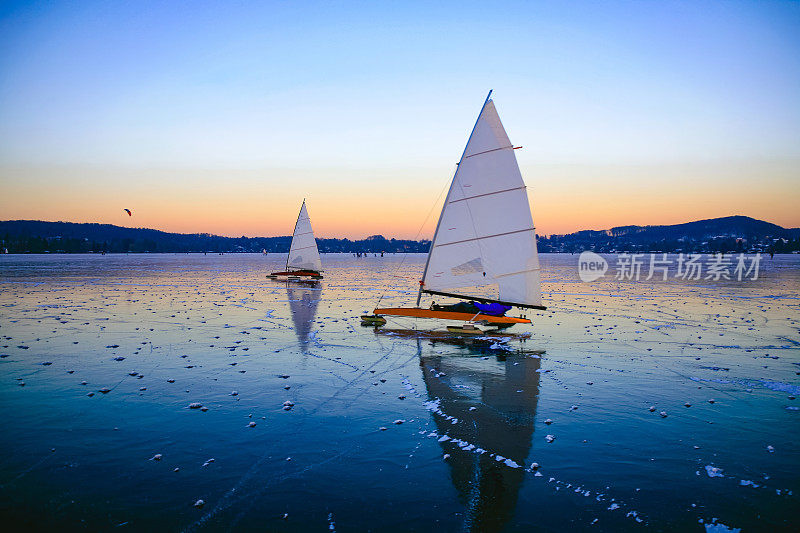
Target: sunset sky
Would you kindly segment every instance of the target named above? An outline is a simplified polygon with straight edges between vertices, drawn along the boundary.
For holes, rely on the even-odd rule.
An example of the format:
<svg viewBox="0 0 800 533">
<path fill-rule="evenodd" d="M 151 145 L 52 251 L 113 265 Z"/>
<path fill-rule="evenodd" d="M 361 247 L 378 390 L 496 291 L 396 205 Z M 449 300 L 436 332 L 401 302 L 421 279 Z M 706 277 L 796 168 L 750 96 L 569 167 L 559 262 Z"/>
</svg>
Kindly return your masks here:
<svg viewBox="0 0 800 533">
<path fill-rule="evenodd" d="M 362 237 L 374 234 L 407 238 L 430 238 L 457 161 L 489 88 L 511 141 L 525 148 L 516 152 L 529 192 L 538 234 L 551 234 L 632 224 L 666 224 L 742 213 L 792 228 L 800 225 L 800 2 L 644 1 L 623 2 L 337 2 L 5 2 L 0 5 L 0 218 L 97 222 L 175 231 L 255 236 L 289 235 L 304 197 L 318 237 Z"/>
</svg>

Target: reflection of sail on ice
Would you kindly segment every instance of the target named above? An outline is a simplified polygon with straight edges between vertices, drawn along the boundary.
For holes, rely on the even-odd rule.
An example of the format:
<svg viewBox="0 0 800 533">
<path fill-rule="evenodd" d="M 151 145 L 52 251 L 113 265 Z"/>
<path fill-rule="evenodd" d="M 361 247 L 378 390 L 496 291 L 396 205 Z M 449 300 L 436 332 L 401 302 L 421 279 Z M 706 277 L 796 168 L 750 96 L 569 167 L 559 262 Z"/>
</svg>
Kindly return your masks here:
<svg viewBox="0 0 800 533">
<path fill-rule="evenodd" d="M 473 450 L 465 451 L 448 440 L 441 443 L 444 452 L 452 455 L 447 461 L 451 468 L 452 482 L 466 508 L 465 531 L 501 531 L 512 518 L 520 488 L 526 474 L 523 468 L 531 446 L 538 395 L 540 360 L 529 356 L 510 356 L 506 359 L 493 361 L 476 358 L 425 356 L 420 361 L 424 380 L 430 400 L 438 402 L 439 409 L 446 415 L 458 419 L 456 425 L 436 412 L 433 416 L 439 433 L 486 450 L 482 455 Z M 513 468 L 493 457 L 492 453 L 513 461 L 521 467 Z"/>
<path fill-rule="evenodd" d="M 306 350 L 309 338 L 319 301 L 321 298 L 321 286 L 317 283 L 309 283 L 309 286 L 287 286 L 287 296 L 289 301 L 290 309 L 298 341 L 303 351 Z"/>
</svg>

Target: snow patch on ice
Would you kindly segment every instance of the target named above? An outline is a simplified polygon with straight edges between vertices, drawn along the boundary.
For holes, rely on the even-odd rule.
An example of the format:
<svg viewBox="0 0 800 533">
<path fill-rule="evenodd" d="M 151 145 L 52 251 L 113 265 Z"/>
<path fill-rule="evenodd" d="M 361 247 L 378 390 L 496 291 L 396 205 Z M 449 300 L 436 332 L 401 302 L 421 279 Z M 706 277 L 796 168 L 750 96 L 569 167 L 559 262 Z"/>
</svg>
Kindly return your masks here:
<svg viewBox="0 0 800 533">
<path fill-rule="evenodd" d="M 761 380 L 762 385 L 768 389 L 780 392 L 784 392 L 796 395 L 800 394 L 800 386 L 787 383 L 772 381 Z"/>
</svg>

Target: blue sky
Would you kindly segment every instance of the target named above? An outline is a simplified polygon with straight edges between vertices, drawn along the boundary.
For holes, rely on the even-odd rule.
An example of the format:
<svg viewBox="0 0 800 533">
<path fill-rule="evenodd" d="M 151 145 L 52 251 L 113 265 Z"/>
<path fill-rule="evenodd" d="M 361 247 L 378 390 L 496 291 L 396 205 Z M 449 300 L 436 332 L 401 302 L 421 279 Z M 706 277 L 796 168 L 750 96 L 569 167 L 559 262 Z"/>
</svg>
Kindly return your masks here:
<svg viewBox="0 0 800 533">
<path fill-rule="evenodd" d="M 740 195 L 725 199 L 733 212 L 749 213 L 747 183 L 761 176 L 770 193 L 765 205 L 784 198 L 795 201 L 800 149 L 800 2 L 514 2 L 488 3 L 266 2 L 89 2 L 10 2 L 0 5 L 0 179 L 16 197 L 12 218 L 23 218 L 23 199 L 37 191 L 47 200 L 49 183 L 90 191 L 128 182 L 137 171 L 191 187 L 215 187 L 224 179 L 245 194 L 292 186 L 285 176 L 300 176 L 305 188 L 318 192 L 313 205 L 352 187 L 361 202 L 386 202 L 380 192 L 401 182 L 424 198 L 426 212 L 452 171 L 486 93 L 490 88 L 511 140 L 526 147 L 517 154 L 529 187 L 559 199 L 595 186 L 597 180 L 647 196 L 639 181 L 653 180 L 653 196 L 674 181 L 676 169 L 689 168 L 704 185 L 697 199 L 731 183 L 730 168 L 753 168 L 752 173 L 736 178 Z M 554 230 L 591 226 L 591 220 L 555 220 L 545 208 L 542 221 Z M 67 211 L 59 217 L 106 220 L 102 212 Z M 265 234 L 249 226 L 235 232 L 235 221 L 225 220 L 224 232 Z M 777 223 L 800 225 L 783 204 Z M 291 209 L 309 192 L 299 189 L 285 198 Z M 362 188 L 369 173 L 377 177 L 372 197 Z M 659 223 L 664 220 L 623 220 L 619 223 Z M 613 219 L 594 212 L 599 226 Z M 151 223 L 170 226 L 161 214 Z M 559 191 L 553 181 L 572 184 Z M 30 206 L 31 218 L 39 218 L 39 211 Z"/>
</svg>

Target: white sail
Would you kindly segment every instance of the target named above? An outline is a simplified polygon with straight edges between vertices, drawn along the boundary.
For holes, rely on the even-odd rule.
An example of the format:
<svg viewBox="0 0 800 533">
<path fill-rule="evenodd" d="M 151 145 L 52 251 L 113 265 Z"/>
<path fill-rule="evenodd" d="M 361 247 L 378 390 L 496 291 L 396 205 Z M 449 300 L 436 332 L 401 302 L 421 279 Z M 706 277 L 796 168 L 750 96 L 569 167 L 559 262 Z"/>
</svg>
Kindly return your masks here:
<svg viewBox="0 0 800 533">
<path fill-rule="evenodd" d="M 470 298 L 469 294 L 453 289 L 494 285 L 498 287 L 497 301 L 541 307 L 540 272 L 533 222 L 525 185 L 520 173 L 512 145 L 503 127 L 492 101 L 487 99 L 476 123 L 456 172 L 445 202 L 431 247 L 423 281 L 423 290 L 446 292 Z"/>
<path fill-rule="evenodd" d="M 305 269 L 317 271 L 322 271 L 321 261 L 313 231 L 304 200 L 296 223 L 287 261 L 287 269 Z"/>
</svg>

